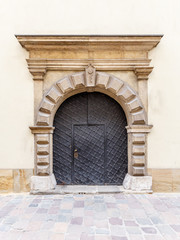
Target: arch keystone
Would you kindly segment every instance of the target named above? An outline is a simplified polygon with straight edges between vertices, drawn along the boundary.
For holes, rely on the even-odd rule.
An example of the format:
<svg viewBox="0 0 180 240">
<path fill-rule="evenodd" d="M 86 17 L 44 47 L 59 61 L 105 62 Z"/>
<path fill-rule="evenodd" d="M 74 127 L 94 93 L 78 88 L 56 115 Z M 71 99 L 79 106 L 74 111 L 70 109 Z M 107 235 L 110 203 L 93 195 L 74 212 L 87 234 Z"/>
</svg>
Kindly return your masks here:
<svg viewBox="0 0 180 240">
<path fill-rule="evenodd" d="M 86 84 L 87 87 L 91 87 L 95 86 L 95 83 L 96 71 L 92 64 L 89 64 L 87 68 L 85 70 Z"/>
</svg>

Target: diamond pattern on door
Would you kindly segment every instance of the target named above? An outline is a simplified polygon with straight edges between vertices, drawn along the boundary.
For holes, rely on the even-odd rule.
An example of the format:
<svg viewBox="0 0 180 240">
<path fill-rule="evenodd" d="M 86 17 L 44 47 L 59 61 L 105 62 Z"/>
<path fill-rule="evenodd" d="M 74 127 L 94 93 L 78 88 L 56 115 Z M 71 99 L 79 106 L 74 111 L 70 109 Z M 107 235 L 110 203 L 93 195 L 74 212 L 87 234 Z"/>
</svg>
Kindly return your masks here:
<svg viewBox="0 0 180 240">
<path fill-rule="evenodd" d="M 75 95 L 67 99 L 60 107 L 56 113 L 54 123 L 55 129 L 53 138 L 53 170 L 58 184 L 121 184 L 127 172 L 128 161 L 127 158 L 127 133 L 125 127 L 127 123 L 124 112 L 120 105 L 113 99 L 106 95 L 101 93 L 94 92 L 92 93 L 83 93 Z M 83 151 L 78 153 L 80 160 L 79 162 L 74 159 L 74 149 L 73 144 L 77 142 L 77 144 L 82 144 Z M 98 158 L 98 162 L 94 160 Z"/>
<path fill-rule="evenodd" d="M 93 125 L 95 126 L 89 125 L 82 125 L 78 126 L 74 126 L 74 149 L 77 149 L 78 155 L 77 159 L 74 156 L 74 183 L 77 184 L 104 184 L 104 178 L 105 156 L 105 139 L 104 126 L 102 125 Z"/>
</svg>

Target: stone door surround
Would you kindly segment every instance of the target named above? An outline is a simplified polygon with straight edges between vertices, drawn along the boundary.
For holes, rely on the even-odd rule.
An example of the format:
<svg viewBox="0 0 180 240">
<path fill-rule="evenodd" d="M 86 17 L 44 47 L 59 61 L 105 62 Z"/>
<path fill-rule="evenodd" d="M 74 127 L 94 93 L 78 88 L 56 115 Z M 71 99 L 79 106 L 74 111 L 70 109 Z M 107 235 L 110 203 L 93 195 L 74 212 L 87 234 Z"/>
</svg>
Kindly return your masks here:
<svg viewBox="0 0 180 240">
<path fill-rule="evenodd" d="M 77 93 L 98 91 L 108 95 L 117 101 L 123 109 L 126 115 L 128 124 L 127 128 L 128 138 L 128 174 L 124 184 L 124 188 L 135 190 L 150 190 L 152 179 L 147 176 L 147 135 L 152 127 L 152 125 L 148 125 L 148 118 L 147 114 L 148 104 L 148 93 L 147 84 L 148 76 L 154 68 L 150 66 L 150 59 L 148 59 L 148 51 L 158 44 L 162 36 L 61 36 L 47 36 L 17 35 L 17 39 L 24 48 L 29 51 L 29 58 L 27 61 L 29 70 L 33 76 L 34 82 L 34 126 L 30 127 L 34 137 L 35 174 L 32 178 L 32 182 L 31 189 L 37 191 L 47 191 L 54 188 L 56 184 L 53 173 L 53 156 L 52 152 L 53 144 L 53 121 L 55 113 L 65 99 Z M 128 82 L 123 80 L 116 76 L 117 72 L 129 73 L 133 71 L 136 76 L 137 86 L 137 92 L 132 88 Z M 51 88 L 44 89 L 43 80 L 44 82 L 48 71 L 52 74 L 64 73 L 63 77 L 51 83 Z"/>
</svg>

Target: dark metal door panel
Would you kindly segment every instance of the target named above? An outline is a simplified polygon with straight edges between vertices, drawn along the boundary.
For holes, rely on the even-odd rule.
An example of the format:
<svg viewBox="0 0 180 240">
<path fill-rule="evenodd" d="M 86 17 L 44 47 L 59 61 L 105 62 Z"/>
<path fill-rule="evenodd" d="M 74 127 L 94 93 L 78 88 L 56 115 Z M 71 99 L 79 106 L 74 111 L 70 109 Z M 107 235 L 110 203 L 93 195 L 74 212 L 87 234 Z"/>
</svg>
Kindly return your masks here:
<svg viewBox="0 0 180 240">
<path fill-rule="evenodd" d="M 87 124 L 87 97 L 86 93 L 82 93 L 67 99 L 60 107 L 57 111 L 54 120 L 54 124 L 55 130 L 53 136 L 53 171 L 55 175 L 58 184 L 72 184 L 72 166 L 73 162 L 72 155 L 72 125 L 80 122 Z"/>
<path fill-rule="evenodd" d="M 124 112 L 120 105 L 113 99 L 106 95 L 101 93 L 94 92 L 92 93 L 81 93 L 67 99 L 60 107 L 55 115 L 54 124 L 55 127 L 53 145 L 53 152 L 54 156 L 53 163 L 53 169 L 58 184 L 101 184 L 104 180 L 104 184 L 121 184 L 127 171 L 128 162 L 127 155 L 127 133 L 125 127 L 127 123 Z M 83 150 L 83 158 L 78 162 L 73 160 L 73 126 L 76 125 L 74 129 L 74 136 L 78 144 L 83 143 L 84 145 L 83 149 L 90 148 L 88 151 Z M 100 148 L 102 152 L 105 151 L 105 160 L 101 155 L 97 157 L 99 160 L 99 167 L 91 162 L 91 158 L 94 159 L 92 149 Z M 93 138 L 93 130 L 97 127 L 97 131 L 101 140 L 97 141 L 92 140 Z M 84 169 L 87 165 L 87 161 L 85 159 L 89 161 L 89 165 L 92 169 L 94 176 Z M 101 139 L 102 130 L 105 126 L 105 131 L 106 139 Z M 100 142 L 105 145 L 103 147 L 98 145 Z M 102 181 L 103 175 L 105 171 L 105 177 Z M 87 140 L 82 140 L 84 135 Z M 102 161 L 104 165 L 102 170 Z M 92 145 L 96 142 L 96 146 Z M 99 177 L 95 178 L 97 174 Z M 85 126 L 79 126 L 83 124 Z"/>
<path fill-rule="evenodd" d="M 127 172 L 128 161 L 127 156 L 127 132 L 125 128 L 127 124 L 125 115 L 123 110 L 119 104 L 107 95 L 98 93 L 90 93 L 88 96 L 88 123 L 106 124 L 106 142 L 107 140 L 106 149 L 106 160 L 107 164 L 106 169 L 106 179 L 105 184 L 122 184 L 124 178 Z"/>
<path fill-rule="evenodd" d="M 105 170 L 105 129 L 104 125 L 80 125 L 78 126 L 74 126 L 74 135 L 73 139 L 74 145 L 74 150 L 77 150 L 77 154 L 75 154 L 74 159 L 74 169 L 73 180 L 74 184 L 78 184 L 97 185 L 104 184 Z"/>
</svg>

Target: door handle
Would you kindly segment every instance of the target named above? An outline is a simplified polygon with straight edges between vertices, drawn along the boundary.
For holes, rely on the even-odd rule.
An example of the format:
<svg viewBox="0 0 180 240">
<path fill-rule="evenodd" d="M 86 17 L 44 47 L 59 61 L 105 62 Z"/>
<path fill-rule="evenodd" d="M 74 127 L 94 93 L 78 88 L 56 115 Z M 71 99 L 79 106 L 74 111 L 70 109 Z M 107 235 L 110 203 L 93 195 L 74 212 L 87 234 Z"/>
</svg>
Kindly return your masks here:
<svg viewBox="0 0 180 240">
<path fill-rule="evenodd" d="M 74 149 L 74 158 L 78 158 L 78 150 L 76 149 Z"/>
</svg>

